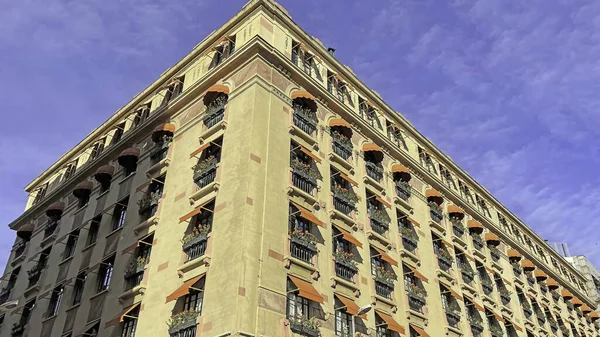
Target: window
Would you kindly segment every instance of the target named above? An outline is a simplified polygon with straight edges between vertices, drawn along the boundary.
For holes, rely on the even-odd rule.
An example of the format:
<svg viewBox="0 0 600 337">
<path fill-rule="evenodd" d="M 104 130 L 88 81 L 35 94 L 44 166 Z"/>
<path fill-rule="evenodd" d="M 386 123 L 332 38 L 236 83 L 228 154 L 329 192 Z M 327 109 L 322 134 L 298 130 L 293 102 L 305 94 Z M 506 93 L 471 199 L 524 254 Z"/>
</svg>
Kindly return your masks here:
<svg viewBox="0 0 600 337">
<path fill-rule="evenodd" d="M 442 181 L 446 183 L 448 187 L 450 187 L 456 190 L 457 188 L 452 175 L 450 171 L 441 164 L 438 164 Z"/>
<path fill-rule="evenodd" d="M 139 316 L 139 306 L 133 310 L 126 315 L 123 319 L 123 324 L 122 328 L 121 337 L 134 337 L 136 329 L 138 316 Z"/>
<path fill-rule="evenodd" d="M 98 323 L 86 331 L 83 335 L 86 337 L 97 337 L 98 335 L 100 324 L 101 323 Z"/>
<path fill-rule="evenodd" d="M 86 247 L 91 245 L 95 243 L 97 239 L 100 227 L 101 220 L 102 218 L 102 213 L 91 220 L 90 229 L 89 227 L 86 245 Z"/>
<path fill-rule="evenodd" d="M 105 138 L 103 138 L 93 145 L 90 155 L 90 160 L 93 160 L 99 157 L 99 155 L 103 152 L 105 144 Z"/>
<path fill-rule="evenodd" d="M 184 311 L 194 311 L 198 312 L 198 315 L 201 315 L 202 311 L 203 298 L 205 282 L 205 278 L 200 279 L 190 290 L 188 294 L 184 298 L 184 308 L 183 306 Z"/>
<path fill-rule="evenodd" d="M 469 202 L 472 204 L 475 204 L 475 202 L 473 198 L 469 187 L 463 182 L 459 180 L 459 188 L 461 195 L 462 196 Z"/>
<path fill-rule="evenodd" d="M 81 302 L 85 286 L 85 283 L 87 278 L 87 274 L 84 272 L 77 275 L 73 289 L 72 301 L 72 305 L 76 305 L 80 303 Z"/>
<path fill-rule="evenodd" d="M 491 217 L 486 201 L 481 197 L 478 195 L 475 196 L 478 209 L 485 215 L 489 217 Z"/>
<path fill-rule="evenodd" d="M 63 259 L 66 259 L 70 257 L 74 254 L 77 243 L 80 230 L 75 230 L 68 235 L 67 243 L 66 244 L 63 253 Z"/>
<path fill-rule="evenodd" d="M 44 197 L 46 193 L 48 187 L 48 183 L 46 183 L 38 188 L 36 191 L 34 200 L 32 204 L 33 205 L 34 205 L 40 202 Z"/>
<path fill-rule="evenodd" d="M 300 296 L 296 286 L 292 281 L 288 279 L 287 282 L 287 308 L 286 312 L 288 318 L 303 317 L 307 318 L 311 317 L 309 310 L 309 300 L 305 298 Z"/>
<path fill-rule="evenodd" d="M 62 300 L 64 293 L 64 286 L 61 285 L 53 290 L 49 303 L 46 315 L 46 317 L 50 317 L 54 316 L 58 313 Z"/>
<path fill-rule="evenodd" d="M 374 315 L 376 316 L 376 320 L 375 324 L 376 328 L 376 337 L 390 337 L 392 336 L 391 332 L 387 327 L 387 323 L 381 319 L 378 315 Z"/>
<path fill-rule="evenodd" d="M 423 166 L 431 173 L 437 174 L 437 172 L 432 158 L 423 148 L 419 147 L 418 148 L 419 159 L 422 166 Z"/>
<path fill-rule="evenodd" d="M 111 229 L 116 230 L 123 227 L 124 226 L 127 214 L 127 205 L 130 197 L 126 197 L 126 198 L 120 201 L 116 204 L 112 218 L 112 221 L 113 225 Z"/>
<path fill-rule="evenodd" d="M 147 103 L 143 105 L 136 111 L 134 119 L 132 123 L 132 128 L 134 128 L 138 126 L 145 121 L 148 117 L 149 116 L 151 103 Z"/>
<path fill-rule="evenodd" d="M 348 336 L 348 337 L 353 335 L 352 328 L 352 316 L 346 312 L 344 304 L 342 303 L 336 298 L 335 303 L 335 307 L 340 309 L 335 309 L 335 334 L 338 336 Z"/>
<path fill-rule="evenodd" d="M 335 85 L 336 81 L 335 74 L 329 71 L 327 71 L 327 90 L 331 93 L 333 94 L 333 89 Z"/>
<path fill-rule="evenodd" d="M 23 309 L 20 321 L 20 325 L 26 325 L 29 321 L 32 313 L 35 308 L 36 304 L 36 301 L 37 300 L 33 299 L 28 302 L 25 305 Z"/>
<path fill-rule="evenodd" d="M 114 267 L 115 256 L 114 255 L 101 262 L 99 269 L 98 275 L 97 294 L 108 289 L 112 278 Z"/>
<path fill-rule="evenodd" d="M 75 173 L 77 168 L 77 164 L 78 160 L 76 160 L 66 166 L 65 171 L 63 178 L 65 180 L 67 180 L 71 178 Z"/>
<path fill-rule="evenodd" d="M 124 133 L 125 123 L 126 122 L 123 122 L 117 125 L 115 131 L 111 140 L 111 145 L 113 145 L 117 143 L 121 140 Z"/>
</svg>

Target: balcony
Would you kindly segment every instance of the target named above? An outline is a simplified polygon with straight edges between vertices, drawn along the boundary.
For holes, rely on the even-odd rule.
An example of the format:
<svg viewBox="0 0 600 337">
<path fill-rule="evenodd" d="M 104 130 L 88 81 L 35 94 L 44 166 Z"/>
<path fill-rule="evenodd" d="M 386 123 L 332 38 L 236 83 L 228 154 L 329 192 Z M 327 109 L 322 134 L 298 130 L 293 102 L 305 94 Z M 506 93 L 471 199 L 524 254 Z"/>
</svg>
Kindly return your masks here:
<svg viewBox="0 0 600 337">
<path fill-rule="evenodd" d="M 473 245 L 476 250 L 480 252 L 485 248 L 484 243 L 482 239 L 479 235 L 473 235 L 472 238 Z"/>
<path fill-rule="evenodd" d="M 16 259 L 20 257 L 24 254 L 25 251 L 27 246 L 27 242 L 23 241 L 19 241 L 19 242 L 14 249 L 14 258 L 12 259 Z"/>
<path fill-rule="evenodd" d="M 494 246 L 491 246 L 489 247 L 490 255 L 495 262 L 499 261 L 501 257 L 502 254 L 498 248 Z"/>
<path fill-rule="evenodd" d="M 53 219 L 49 220 L 48 221 L 44 230 L 44 235 L 43 240 L 47 239 L 54 234 L 58 226 L 58 220 L 51 220 Z"/>
<path fill-rule="evenodd" d="M 399 198 L 404 201 L 407 202 L 409 198 L 410 198 L 412 193 L 412 189 L 409 183 L 408 182 L 400 181 L 396 181 L 395 184 L 396 193 Z"/>
<path fill-rule="evenodd" d="M 385 237 L 389 229 L 389 224 L 391 220 L 389 216 L 385 210 L 374 209 L 368 211 L 371 227 L 373 231 L 380 235 Z"/>
<path fill-rule="evenodd" d="M 294 316 L 288 317 L 289 325 L 292 332 L 303 335 L 311 337 L 318 337 L 320 333 L 319 332 L 319 325 L 314 317 L 307 318 L 301 315 L 297 315 L 299 316 Z"/>
<path fill-rule="evenodd" d="M 497 323 L 495 324 L 490 324 L 488 328 L 492 337 L 503 337 L 504 335 L 504 333 L 502 327 Z"/>
<path fill-rule="evenodd" d="M 423 313 L 423 308 L 426 304 L 426 294 L 425 290 L 421 287 L 411 283 L 408 283 L 406 289 L 408 299 L 409 307 L 410 309 L 419 313 Z"/>
<path fill-rule="evenodd" d="M 375 282 L 375 286 L 376 294 L 387 299 L 392 299 L 392 294 L 394 290 L 394 284 L 395 276 L 393 272 L 387 270 L 383 267 L 376 267 L 374 278 Z"/>
<path fill-rule="evenodd" d="M 451 219 L 453 233 L 456 237 L 460 238 L 464 235 L 465 231 L 465 228 L 461 221 L 458 219 L 455 218 Z"/>
<path fill-rule="evenodd" d="M 347 160 L 352 154 L 353 147 L 350 139 L 338 132 L 332 132 L 332 148 L 334 153 L 345 160 Z"/>
<path fill-rule="evenodd" d="M 336 276 L 348 281 L 354 282 L 354 275 L 358 272 L 357 263 L 354 258 L 354 255 L 351 253 L 339 250 L 334 254 L 335 260 L 335 266 Z"/>
<path fill-rule="evenodd" d="M 463 280 L 464 283 L 468 285 L 472 285 L 474 278 L 475 275 L 473 270 L 472 270 L 470 266 L 466 268 L 467 264 L 463 264 L 463 266 L 461 269 L 461 276 Z"/>
<path fill-rule="evenodd" d="M 172 140 L 172 137 L 168 136 L 163 136 L 163 139 L 158 143 L 156 143 L 155 147 L 151 150 L 150 159 L 150 165 L 151 167 L 159 163 L 164 159 L 166 158 L 168 152 L 169 146 Z"/>
<path fill-rule="evenodd" d="M 481 281 L 483 291 L 486 296 L 491 296 L 491 295 L 493 292 L 493 284 L 491 280 L 487 278 L 483 278 Z"/>
<path fill-rule="evenodd" d="M 438 265 L 442 271 L 447 272 L 452 268 L 453 259 L 449 252 L 445 249 L 443 248 L 439 248 L 437 252 Z"/>
<path fill-rule="evenodd" d="M 23 336 L 27 323 L 25 322 L 18 322 L 20 323 L 15 323 L 12 325 L 11 332 L 11 336 L 14 337 L 18 337 Z"/>
<path fill-rule="evenodd" d="M 205 225 L 193 233 L 187 235 L 181 240 L 182 244 L 182 249 L 186 256 L 186 262 L 188 262 L 198 258 L 202 256 L 206 253 L 208 236 L 210 231 L 210 225 Z"/>
<path fill-rule="evenodd" d="M 430 214 L 431 218 L 434 222 L 439 223 L 443 220 L 443 214 L 442 210 L 436 203 L 432 202 L 429 203 L 430 210 Z"/>
<path fill-rule="evenodd" d="M 347 189 L 337 185 L 332 188 L 333 196 L 333 200 L 334 208 L 342 213 L 346 215 L 350 215 L 350 213 L 354 210 L 356 202 L 358 201 L 358 197 L 351 191 Z"/>
<path fill-rule="evenodd" d="M 28 274 L 28 282 L 29 280 L 28 288 L 29 288 L 37 284 L 40 278 L 42 272 L 45 267 L 45 264 L 39 263 L 32 268 L 27 272 Z"/>
<path fill-rule="evenodd" d="M 126 290 L 132 289 L 140 285 L 143 279 L 145 267 L 149 262 L 149 259 L 142 257 L 138 257 L 127 266 L 124 277 L 126 282 Z"/>
<path fill-rule="evenodd" d="M 294 125 L 308 135 L 313 136 L 317 127 L 318 120 L 315 112 L 308 108 L 298 105 L 294 105 L 293 121 Z"/>
<path fill-rule="evenodd" d="M 200 188 L 206 187 L 214 181 L 216 177 L 217 165 L 218 163 L 217 158 L 211 156 L 192 167 L 194 174 L 193 179 L 196 184 Z"/>
<path fill-rule="evenodd" d="M 402 227 L 401 225 L 400 230 L 402 236 L 402 240 L 403 248 L 410 252 L 410 253 L 415 254 L 418 247 L 419 236 L 418 235 L 415 231 L 414 229 L 403 226 Z"/>
<path fill-rule="evenodd" d="M 10 297 L 11 292 L 12 290 L 12 286 L 8 285 L 7 286 L 7 287 L 0 290 L 0 304 L 7 302 Z"/>
<path fill-rule="evenodd" d="M 171 337 L 195 337 L 197 330 L 197 319 L 200 315 L 200 311 L 190 310 L 182 312 L 171 317 L 167 323 L 169 328 L 168 332 Z"/>
<path fill-rule="evenodd" d="M 138 207 L 139 205 L 138 213 L 143 217 L 144 221 L 150 218 L 156 214 L 157 207 L 160 200 L 162 196 L 162 192 L 153 192 L 148 195 L 144 196 L 143 198 L 138 201 Z"/>
<path fill-rule="evenodd" d="M 448 325 L 453 328 L 458 329 L 460 328 L 461 311 L 460 307 L 456 302 L 452 301 L 450 301 L 446 310 L 446 317 Z"/>
<path fill-rule="evenodd" d="M 296 229 L 290 233 L 290 255 L 295 258 L 307 263 L 313 265 L 313 258 L 317 252 L 316 241 L 316 237 L 312 234 L 307 232 L 303 232 Z"/>
<path fill-rule="evenodd" d="M 480 314 L 472 314 L 467 316 L 467 319 L 472 332 L 473 336 L 481 336 L 484 330 L 483 319 L 478 315 Z"/>
<path fill-rule="evenodd" d="M 558 292 L 559 291 L 552 291 L 551 294 L 552 298 L 556 304 L 557 303 L 558 303 L 560 299 L 561 296 L 560 295 Z"/>
<path fill-rule="evenodd" d="M 500 294 L 500 296 L 502 303 L 504 306 L 508 306 L 510 304 L 511 300 L 511 293 L 504 287 L 500 287 L 498 290 Z"/>
<path fill-rule="evenodd" d="M 291 162 L 292 172 L 292 180 L 293 186 L 314 197 L 314 192 L 317 185 L 318 172 L 312 168 L 313 167 L 309 164 L 304 163 L 299 160 L 295 159 Z"/>
<path fill-rule="evenodd" d="M 380 163 L 376 163 L 368 161 L 366 161 L 365 164 L 366 168 L 367 176 L 373 179 L 378 182 L 380 182 L 383 178 L 383 169 Z"/>
<path fill-rule="evenodd" d="M 210 129 L 220 123 L 224 118 L 224 103 L 223 102 L 222 106 L 217 107 L 214 111 L 210 112 L 207 112 L 207 113 L 203 119 L 203 124 L 205 125 L 206 129 Z"/>
</svg>

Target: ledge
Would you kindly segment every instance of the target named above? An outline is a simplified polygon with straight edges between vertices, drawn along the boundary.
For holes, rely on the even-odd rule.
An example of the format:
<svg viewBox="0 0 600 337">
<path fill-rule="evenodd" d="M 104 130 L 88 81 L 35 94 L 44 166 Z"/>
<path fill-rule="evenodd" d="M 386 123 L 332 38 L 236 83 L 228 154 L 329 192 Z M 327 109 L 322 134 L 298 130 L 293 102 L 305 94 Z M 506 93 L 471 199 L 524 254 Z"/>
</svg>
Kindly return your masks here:
<svg viewBox="0 0 600 337">
<path fill-rule="evenodd" d="M 440 223 L 434 221 L 430 219 L 428 222 L 430 227 L 438 232 L 439 235 L 440 233 L 443 237 L 446 233 L 446 229 L 444 225 L 440 222 Z"/>
<path fill-rule="evenodd" d="M 513 316 L 513 310 L 508 307 L 507 306 L 503 304 L 501 308 L 501 312 L 507 316 L 508 317 L 512 318 Z"/>
<path fill-rule="evenodd" d="M 118 298 L 119 302 L 122 303 L 127 299 L 134 297 L 137 295 L 144 295 L 146 290 L 146 286 L 144 285 L 139 285 L 135 287 L 122 293 Z"/>
<path fill-rule="evenodd" d="M 96 245 L 96 242 L 92 243 L 85 247 L 81 250 L 83 252 L 92 248 Z"/>
<path fill-rule="evenodd" d="M 186 273 L 198 267 L 203 266 L 203 265 L 207 267 L 210 266 L 211 257 L 206 254 L 202 256 L 187 262 L 180 266 L 177 270 L 177 271 L 181 278 L 185 273 Z"/>
<path fill-rule="evenodd" d="M 410 265 L 412 262 L 413 266 L 419 267 L 421 264 L 420 259 L 418 255 L 412 253 L 406 249 L 402 247 L 400 251 L 400 253 L 401 257 L 405 257 L 409 259 L 402 261 L 404 262 L 408 262 Z"/>
<path fill-rule="evenodd" d="M 384 186 L 379 182 L 367 175 L 366 175 L 364 176 L 363 177 L 363 182 L 371 186 L 377 190 L 380 194 L 385 196 L 386 195 Z"/>
<path fill-rule="evenodd" d="M 470 285 L 465 283 L 462 280 L 460 286 L 462 290 L 468 292 L 471 296 L 472 297 L 476 297 L 478 293 L 476 289 Z"/>
<path fill-rule="evenodd" d="M 356 232 L 359 228 L 358 224 L 350 217 L 346 215 L 334 208 L 330 210 L 330 218 L 337 218 L 343 221 L 350 227 Z"/>
<path fill-rule="evenodd" d="M 40 280 L 38 280 L 38 283 L 26 289 L 23 293 L 26 298 L 30 295 L 39 291 L 41 287 L 40 283 L 39 285 Z M 41 280 L 41 275 L 40 278 Z"/>
<path fill-rule="evenodd" d="M 52 242 L 56 239 L 57 235 L 58 230 L 59 232 L 59 227 L 57 226 L 54 232 L 49 236 L 41 241 L 40 246 L 41 247 L 43 247 Z"/>
<path fill-rule="evenodd" d="M 316 197 L 311 195 L 296 187 L 292 185 L 290 185 L 287 190 L 287 194 L 291 196 L 291 195 L 295 195 L 299 196 L 303 198 L 310 204 L 318 210 L 320 206 Z M 316 187 L 316 190 L 318 190 L 318 187 Z"/>
<path fill-rule="evenodd" d="M 451 284 L 452 285 L 456 285 L 456 279 L 448 272 L 446 272 L 438 268 L 437 270 L 436 268 L 436 273 L 438 277 L 441 281 L 446 281 L 446 282 Z"/>
<path fill-rule="evenodd" d="M 468 246 L 466 241 L 461 237 L 459 237 L 453 234 L 452 237 L 452 241 L 459 246 L 465 250 L 468 249 Z M 467 234 L 463 234 L 463 236 L 465 235 Z"/>
<path fill-rule="evenodd" d="M 487 302 L 490 306 L 495 307 L 496 303 L 494 300 L 494 299 L 487 295 L 484 294 L 480 297 L 482 297 L 483 302 Z"/>
<path fill-rule="evenodd" d="M 49 321 L 53 320 L 57 317 L 58 313 L 53 315 L 49 317 L 47 317 L 42 319 L 41 323 L 45 323 Z"/>
<path fill-rule="evenodd" d="M 450 326 L 447 326 L 445 327 L 446 331 L 446 335 L 448 336 L 452 336 L 456 337 L 463 336 L 463 334 L 461 330 Z"/>
<path fill-rule="evenodd" d="M 107 234 L 105 237 L 108 238 L 111 236 L 112 236 L 121 231 L 122 231 L 123 227 L 120 227 L 116 229 Z"/>
<path fill-rule="evenodd" d="M 368 239 L 375 239 L 377 240 L 386 246 L 386 248 L 390 250 L 394 248 L 390 240 L 382 235 L 373 231 L 369 230 L 366 233 Z"/>
<path fill-rule="evenodd" d="M 71 311 L 80 307 L 81 304 L 79 303 L 76 304 L 71 306 L 66 309 L 65 311 Z"/>
<path fill-rule="evenodd" d="M 355 172 L 353 165 L 348 161 L 343 159 L 343 158 L 331 151 L 328 155 L 330 160 L 331 161 L 338 164 L 342 167 L 347 170 L 352 174 L 356 173 Z M 349 159 L 353 157 L 351 155 L 351 157 Z"/>
<path fill-rule="evenodd" d="M 377 302 L 381 302 L 391 307 L 393 312 L 395 313 L 397 310 L 397 306 L 394 300 L 393 299 L 389 299 L 376 294 L 373 297 L 374 300 L 372 302 L 373 306 L 377 304 Z"/>
<path fill-rule="evenodd" d="M 189 198 L 190 205 L 194 205 L 197 201 L 204 197 L 213 192 L 218 192 L 220 185 L 218 182 L 214 181 L 213 182 L 206 186 L 193 193 Z"/>
<path fill-rule="evenodd" d="M 426 315 L 413 310 L 412 309 L 408 309 L 406 313 L 407 313 L 407 318 L 409 322 L 413 322 L 418 324 L 415 325 L 422 327 L 427 326 L 428 324 L 428 319 Z"/>
<path fill-rule="evenodd" d="M 118 183 L 118 184 L 122 184 L 123 183 L 127 180 L 133 177 L 136 173 L 136 171 L 133 171 L 133 172 L 129 174 L 129 175 L 122 178 Z M 124 170 L 122 168 L 118 171 L 120 171 L 124 172 Z"/>
<path fill-rule="evenodd" d="M 299 266 L 304 269 L 311 272 L 311 276 L 314 280 L 318 280 L 320 276 L 320 272 L 319 272 L 317 267 L 308 263 L 298 259 L 291 256 L 289 256 L 285 255 L 283 260 L 284 266 L 284 267 L 288 269 L 292 266 L 290 265 L 293 264 Z"/>
<path fill-rule="evenodd" d="M 101 296 L 108 293 L 110 288 L 108 288 L 96 294 L 93 295 L 88 299 L 91 300 L 93 299 Z"/>
<path fill-rule="evenodd" d="M 334 276 L 330 278 L 332 288 L 336 288 L 338 284 L 347 288 L 353 291 L 356 297 L 360 297 L 360 287 L 356 284 L 336 276 Z"/>
<path fill-rule="evenodd" d="M 160 161 L 149 168 L 145 173 L 148 178 L 155 178 L 159 176 L 162 171 L 163 168 L 168 168 L 170 164 L 170 159 L 165 157 Z"/>
<path fill-rule="evenodd" d="M 306 133 L 292 123 L 289 128 L 289 133 L 303 139 L 305 141 L 309 144 L 310 144 L 313 149 L 318 150 L 318 143 L 314 137 Z"/>
<path fill-rule="evenodd" d="M 198 139 L 199 139 L 199 143 L 202 144 L 211 136 L 219 132 L 220 131 L 225 130 L 227 127 L 228 122 L 224 119 L 212 127 L 202 132 Z"/>
<path fill-rule="evenodd" d="M 477 257 L 484 262 L 486 261 L 487 257 L 485 253 L 475 248 L 473 248 L 472 252 L 474 257 Z"/>
<path fill-rule="evenodd" d="M 134 234 L 136 234 L 136 235 L 143 230 L 147 228 L 149 228 L 154 225 L 157 225 L 160 218 L 156 215 L 155 215 L 142 222 L 133 228 Z"/>
<path fill-rule="evenodd" d="M 502 274 L 503 269 L 502 267 L 498 261 L 494 261 L 492 257 L 491 266 L 492 264 L 492 269 L 499 273 L 500 274 Z"/>
<path fill-rule="evenodd" d="M 68 262 L 72 260 L 74 256 L 74 254 L 64 259 L 58 263 L 59 266 Z"/>
<path fill-rule="evenodd" d="M 97 200 L 103 197 L 109 193 L 110 191 L 110 187 L 109 189 L 101 193 L 97 196 L 96 197 Z M 112 183 L 112 180 L 111 181 Z"/>
<path fill-rule="evenodd" d="M 11 266 L 13 266 L 13 267 L 23 262 L 25 259 L 28 249 L 27 247 L 24 252 L 20 255 L 14 258 L 11 262 Z"/>
</svg>

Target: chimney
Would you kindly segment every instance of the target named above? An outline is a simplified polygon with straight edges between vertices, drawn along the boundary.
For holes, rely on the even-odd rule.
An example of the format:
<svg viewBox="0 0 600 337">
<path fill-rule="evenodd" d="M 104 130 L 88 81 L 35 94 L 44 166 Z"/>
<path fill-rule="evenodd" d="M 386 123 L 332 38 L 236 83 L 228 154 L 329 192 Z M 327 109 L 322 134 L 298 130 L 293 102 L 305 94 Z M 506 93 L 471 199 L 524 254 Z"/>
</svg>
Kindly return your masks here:
<svg viewBox="0 0 600 337">
<path fill-rule="evenodd" d="M 330 55 L 334 56 L 335 50 L 334 48 L 329 47 L 327 50 Z"/>
</svg>

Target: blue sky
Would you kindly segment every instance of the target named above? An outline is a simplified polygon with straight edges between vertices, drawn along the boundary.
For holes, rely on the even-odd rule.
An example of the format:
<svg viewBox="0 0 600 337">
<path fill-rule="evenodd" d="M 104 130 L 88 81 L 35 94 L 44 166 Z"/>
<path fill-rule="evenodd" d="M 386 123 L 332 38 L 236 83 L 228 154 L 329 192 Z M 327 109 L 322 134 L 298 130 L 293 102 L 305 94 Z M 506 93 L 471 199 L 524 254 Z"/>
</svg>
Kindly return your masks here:
<svg viewBox="0 0 600 337">
<path fill-rule="evenodd" d="M 598 228 L 600 189 L 600 140 L 600 2 L 590 0 L 516 1 L 494 0 L 406 0 L 400 1 L 280 0 L 297 23 L 328 46 L 338 49 L 335 55 L 390 104 L 546 240 L 567 242 L 573 254 L 585 254 L 600 267 L 600 252 Z M 7 2 L 0 13 L 0 87 L 4 128 L 0 142 L 0 265 L 4 265 L 15 235 L 5 226 L 22 213 L 26 198 L 23 187 L 165 70 L 189 52 L 198 42 L 233 16 L 246 3 L 242 0 L 152 0 L 82 1 L 46 0 L 43 5 L 33 0 Z"/>
</svg>

